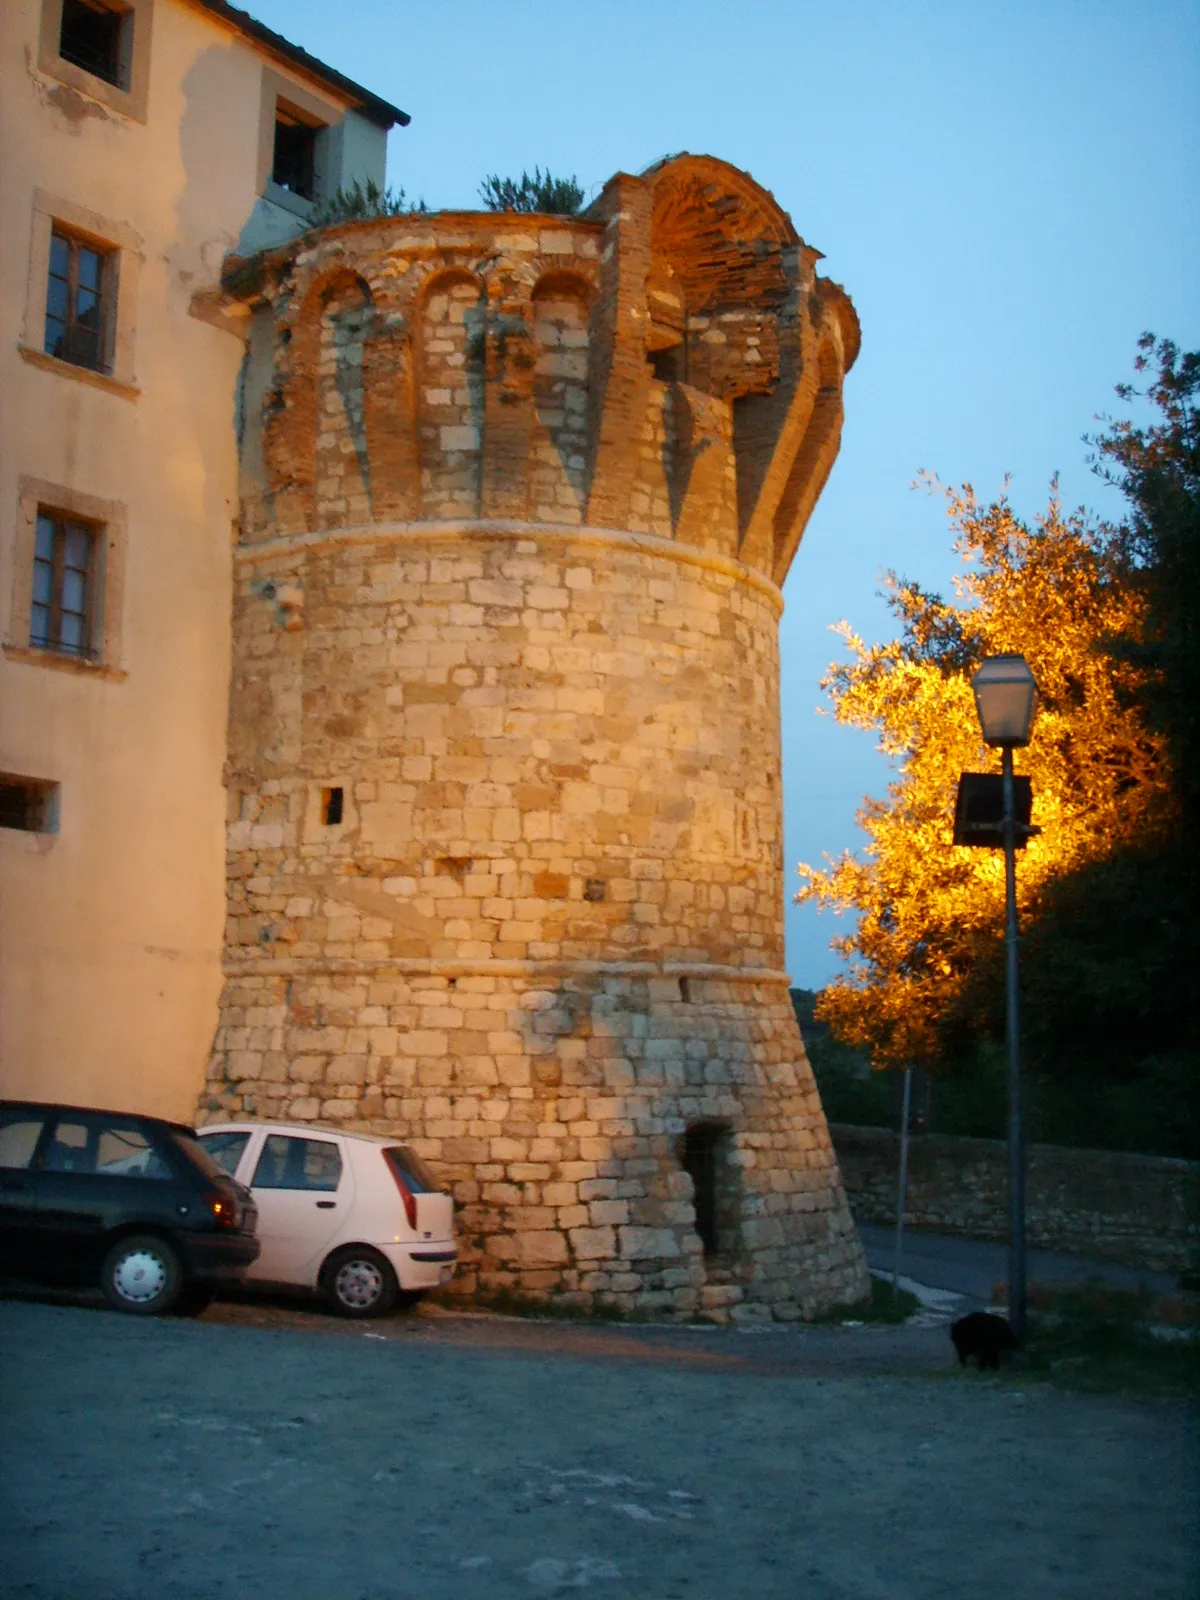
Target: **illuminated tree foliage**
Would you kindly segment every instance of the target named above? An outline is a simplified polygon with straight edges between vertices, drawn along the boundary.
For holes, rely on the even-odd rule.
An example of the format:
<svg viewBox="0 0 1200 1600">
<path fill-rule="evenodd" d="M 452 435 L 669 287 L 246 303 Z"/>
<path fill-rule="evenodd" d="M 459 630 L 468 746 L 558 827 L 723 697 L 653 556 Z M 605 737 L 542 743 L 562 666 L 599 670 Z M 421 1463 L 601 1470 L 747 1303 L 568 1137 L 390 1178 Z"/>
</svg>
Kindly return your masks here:
<svg viewBox="0 0 1200 1600">
<path fill-rule="evenodd" d="M 844 1041 L 868 1048 L 875 1066 L 942 1062 L 954 1039 L 954 1028 L 1003 927 L 1002 852 L 953 846 L 954 795 L 960 771 L 996 769 L 996 756 L 982 745 L 970 685 L 971 672 L 986 655 L 1015 651 L 1026 655 L 1039 685 L 1039 711 L 1031 747 L 1017 758 L 1035 786 L 1035 819 L 1045 830 L 1023 853 L 1018 882 L 1025 916 L 1035 910 L 1051 881 L 1165 829 L 1173 807 L 1163 741 L 1136 704 L 1141 668 L 1105 653 L 1107 639 L 1140 636 L 1146 604 L 1128 581 L 1127 563 L 1118 543 L 1077 514 L 1066 516 L 1056 498 L 1032 526 L 1017 518 L 1005 497 L 982 507 L 969 486 L 946 494 L 958 552 L 968 565 L 952 603 L 889 575 L 890 605 L 903 627 L 899 638 L 871 647 L 841 626 L 852 660 L 834 666 L 824 682 L 840 722 L 876 730 L 897 771 L 886 800 L 868 800 L 858 818 L 871 840 L 862 859 L 847 854 L 823 870 L 802 864 L 800 899 L 857 913 L 856 930 L 833 943 L 850 961 L 849 974 L 824 991 L 818 1013 Z"/>
<path fill-rule="evenodd" d="M 1021 855 L 1018 880 L 1022 933 L 1023 1026 L 1035 1137 L 1200 1156 L 1200 1059 L 1194 950 L 1200 942 L 1196 849 L 1200 692 L 1200 439 L 1195 410 L 1200 358 L 1146 335 L 1136 367 L 1151 376 L 1143 394 L 1121 385 L 1121 399 L 1150 401 L 1151 424 L 1109 419 L 1107 432 L 1091 441 L 1095 469 L 1126 496 L 1129 517 L 1117 527 L 1063 514 L 1056 497 L 1032 526 L 1018 519 L 1005 498 L 981 507 L 970 488 L 945 493 L 965 571 L 952 603 L 890 575 L 889 598 L 901 631 L 890 643 L 870 647 L 842 626 L 851 660 L 833 666 L 824 683 L 840 721 L 877 731 L 896 773 L 885 800 L 868 800 L 859 816 L 870 840 L 862 857 L 801 869 L 801 899 L 856 914 L 856 930 L 833 943 L 850 960 L 847 973 L 819 996 L 816 1015 L 843 1043 L 867 1050 L 875 1067 L 920 1064 L 987 1088 L 991 1126 L 1002 1113 L 1002 1077 L 994 1046 L 1003 1036 L 1003 854 L 952 846 L 952 810 L 959 772 L 998 769 L 996 755 L 982 747 L 968 680 L 982 657 L 1011 650 L 1024 654 L 1038 679 L 1040 707 L 1031 745 L 1016 758 L 1034 786 L 1034 818 L 1045 830 Z"/>
</svg>

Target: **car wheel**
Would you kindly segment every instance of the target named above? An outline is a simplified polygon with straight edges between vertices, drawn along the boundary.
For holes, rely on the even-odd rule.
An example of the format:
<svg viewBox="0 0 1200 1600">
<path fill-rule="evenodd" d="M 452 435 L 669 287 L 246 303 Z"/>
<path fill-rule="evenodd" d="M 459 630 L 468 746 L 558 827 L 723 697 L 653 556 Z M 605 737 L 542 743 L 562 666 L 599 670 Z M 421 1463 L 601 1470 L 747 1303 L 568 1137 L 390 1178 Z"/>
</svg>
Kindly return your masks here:
<svg viewBox="0 0 1200 1600">
<path fill-rule="evenodd" d="M 119 1310 L 140 1315 L 160 1314 L 171 1310 L 179 1299 L 184 1286 L 183 1269 L 177 1252 L 167 1241 L 155 1235 L 134 1235 L 121 1240 L 110 1249 L 102 1267 L 101 1288 L 110 1305 Z"/>
<path fill-rule="evenodd" d="M 395 1273 L 389 1262 L 378 1252 L 366 1246 L 352 1246 L 338 1252 L 326 1263 L 323 1276 L 326 1297 L 335 1311 L 344 1316 L 358 1318 L 383 1315 L 395 1305 L 399 1290 Z"/>
</svg>

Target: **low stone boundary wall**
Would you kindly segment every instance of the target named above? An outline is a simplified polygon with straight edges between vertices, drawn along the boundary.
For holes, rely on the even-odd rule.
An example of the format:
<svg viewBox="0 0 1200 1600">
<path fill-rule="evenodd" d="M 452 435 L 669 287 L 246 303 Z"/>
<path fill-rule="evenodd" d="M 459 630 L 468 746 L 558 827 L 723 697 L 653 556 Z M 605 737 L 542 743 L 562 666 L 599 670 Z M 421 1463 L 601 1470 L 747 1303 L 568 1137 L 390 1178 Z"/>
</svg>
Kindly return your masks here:
<svg viewBox="0 0 1200 1600">
<path fill-rule="evenodd" d="M 1029 1147 L 1026 1235 L 1031 1246 L 1159 1271 L 1195 1270 L 1200 1256 L 1200 1163 L 1143 1155 L 1036 1145 Z M 915 1228 L 987 1239 L 1007 1238 L 1007 1149 L 1003 1141 L 921 1134 L 911 1137 L 905 1221 Z M 899 1150 L 899 1136 L 888 1130 L 831 1123 L 830 1130 L 849 1200 L 858 1222 L 894 1223 Z"/>
</svg>

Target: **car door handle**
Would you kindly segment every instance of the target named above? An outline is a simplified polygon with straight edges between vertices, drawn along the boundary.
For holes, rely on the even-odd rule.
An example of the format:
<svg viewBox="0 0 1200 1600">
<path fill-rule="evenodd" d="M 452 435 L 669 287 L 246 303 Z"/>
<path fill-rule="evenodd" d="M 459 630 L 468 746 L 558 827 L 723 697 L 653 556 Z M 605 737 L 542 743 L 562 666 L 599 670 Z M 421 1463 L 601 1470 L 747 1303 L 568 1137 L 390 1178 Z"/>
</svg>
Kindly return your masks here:
<svg viewBox="0 0 1200 1600">
<path fill-rule="evenodd" d="M 316 1202 L 317 1208 L 328 1209 L 333 1209 L 336 1205 L 335 1201 L 324 1200 Z"/>
</svg>

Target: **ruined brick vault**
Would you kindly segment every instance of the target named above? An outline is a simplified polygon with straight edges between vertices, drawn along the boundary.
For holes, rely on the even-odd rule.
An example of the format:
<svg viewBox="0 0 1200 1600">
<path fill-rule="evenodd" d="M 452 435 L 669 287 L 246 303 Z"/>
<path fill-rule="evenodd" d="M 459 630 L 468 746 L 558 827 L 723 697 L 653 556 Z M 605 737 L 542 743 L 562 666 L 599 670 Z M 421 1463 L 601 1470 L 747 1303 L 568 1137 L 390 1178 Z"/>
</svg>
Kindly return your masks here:
<svg viewBox="0 0 1200 1600">
<path fill-rule="evenodd" d="M 245 1113 L 379 1130 L 407 1138 L 455 1184 L 464 1256 L 458 1285 L 726 1317 L 796 1317 L 866 1292 L 865 1271 L 783 969 L 778 625 L 781 584 L 839 446 L 842 377 L 859 349 L 856 314 L 770 195 L 726 163 L 684 154 L 636 178 L 618 174 L 581 218 L 443 212 L 332 227 L 229 274 L 228 296 L 249 309 L 229 746 L 227 979 L 202 1119 Z"/>
</svg>

